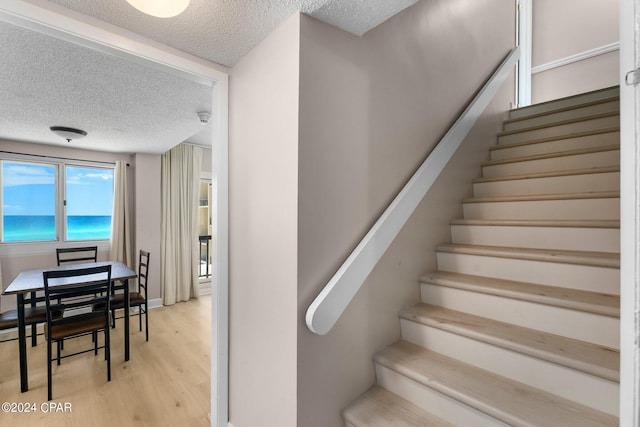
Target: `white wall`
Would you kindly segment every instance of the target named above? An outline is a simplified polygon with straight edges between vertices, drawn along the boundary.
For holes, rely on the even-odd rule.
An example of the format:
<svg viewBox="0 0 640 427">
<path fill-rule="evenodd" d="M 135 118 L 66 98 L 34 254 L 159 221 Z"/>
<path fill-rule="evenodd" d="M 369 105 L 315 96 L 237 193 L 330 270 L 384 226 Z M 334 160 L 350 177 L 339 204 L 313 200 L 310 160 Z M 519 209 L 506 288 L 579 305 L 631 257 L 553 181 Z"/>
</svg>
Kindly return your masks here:
<svg viewBox="0 0 640 427">
<path fill-rule="evenodd" d="M 532 39 L 532 68 L 619 41 L 619 0 L 533 0 Z M 618 84 L 618 65 L 619 55 L 616 51 L 532 75 L 532 102 L 535 103 L 611 86 Z"/>
<path fill-rule="evenodd" d="M 229 396 L 230 422 L 237 427 L 263 426 L 296 427 L 297 235 L 298 109 L 299 15 L 295 14 L 234 67 L 230 73 L 229 212 L 229 264 L 230 336 L 229 369 L 230 381 Z"/>
<path fill-rule="evenodd" d="M 458 0 L 431 0 L 418 3 L 360 38 L 355 37 L 307 17 L 301 22 L 298 277 L 299 294 L 298 323 L 298 425 L 308 427 L 330 427 L 343 425 L 339 411 L 375 383 L 372 355 L 400 338 L 398 311 L 419 301 L 418 277 L 435 267 L 435 245 L 450 240 L 448 220 L 460 215 L 461 199 L 470 193 L 471 178 L 479 174 L 479 162 L 488 156 L 487 146 L 494 143 L 500 120 L 513 98 L 513 85 L 508 85 L 478 128 L 437 182 L 365 283 L 332 331 L 324 336 L 313 335 L 306 327 L 303 317 L 309 305 L 359 240 L 452 123 L 476 91 L 515 44 L 515 3 L 501 0 L 462 1 Z"/>
</svg>

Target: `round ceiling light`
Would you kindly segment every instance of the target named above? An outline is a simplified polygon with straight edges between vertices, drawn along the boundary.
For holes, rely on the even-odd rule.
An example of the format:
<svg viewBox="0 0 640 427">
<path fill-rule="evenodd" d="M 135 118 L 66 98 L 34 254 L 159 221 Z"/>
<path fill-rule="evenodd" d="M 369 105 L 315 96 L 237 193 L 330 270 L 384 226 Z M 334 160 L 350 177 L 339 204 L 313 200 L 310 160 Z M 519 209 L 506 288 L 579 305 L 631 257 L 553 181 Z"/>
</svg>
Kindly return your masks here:
<svg viewBox="0 0 640 427">
<path fill-rule="evenodd" d="M 87 135 L 87 132 L 78 129 L 66 127 L 58 126 L 53 126 L 49 129 L 57 135 L 67 140 L 67 142 L 71 142 L 71 140 L 81 138 Z"/>
<path fill-rule="evenodd" d="M 176 16 L 182 13 L 186 9 L 189 4 L 190 0 L 127 0 L 128 3 L 140 11 L 149 15 L 161 18 L 168 18 Z"/>
</svg>

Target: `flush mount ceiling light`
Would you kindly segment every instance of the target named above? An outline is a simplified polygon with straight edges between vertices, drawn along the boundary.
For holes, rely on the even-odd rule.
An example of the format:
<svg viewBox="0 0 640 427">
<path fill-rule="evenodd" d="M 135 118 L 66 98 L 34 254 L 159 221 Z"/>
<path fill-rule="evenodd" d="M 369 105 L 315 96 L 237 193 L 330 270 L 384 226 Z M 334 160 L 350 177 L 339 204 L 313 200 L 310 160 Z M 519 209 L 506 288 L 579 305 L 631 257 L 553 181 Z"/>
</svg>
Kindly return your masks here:
<svg viewBox="0 0 640 427">
<path fill-rule="evenodd" d="M 190 0 L 127 0 L 128 3 L 140 11 L 149 15 L 161 18 L 168 18 L 176 16 L 183 12 L 189 4 Z"/>
<path fill-rule="evenodd" d="M 83 137 L 87 135 L 85 131 L 73 128 L 58 126 L 53 126 L 49 128 L 52 132 L 61 137 L 69 142 L 74 139 L 78 139 Z"/>
</svg>

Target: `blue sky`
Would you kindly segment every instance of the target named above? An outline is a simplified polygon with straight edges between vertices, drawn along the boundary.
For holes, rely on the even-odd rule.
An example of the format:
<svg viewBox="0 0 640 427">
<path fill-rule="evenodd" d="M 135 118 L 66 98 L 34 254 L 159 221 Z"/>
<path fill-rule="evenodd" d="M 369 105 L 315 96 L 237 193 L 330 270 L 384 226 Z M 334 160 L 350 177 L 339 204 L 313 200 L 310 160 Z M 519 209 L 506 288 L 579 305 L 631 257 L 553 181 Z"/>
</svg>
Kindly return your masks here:
<svg viewBox="0 0 640 427">
<path fill-rule="evenodd" d="M 3 197 L 3 215 L 55 215 L 55 185 L 56 167 L 49 165 L 30 164 L 14 162 L 3 162 L 2 175 Z M 109 169 L 102 169 L 72 166 L 67 166 L 66 190 L 67 194 L 67 215 L 73 216 L 80 215 L 84 216 L 95 215 L 111 215 L 113 196 L 113 171 Z"/>
</svg>

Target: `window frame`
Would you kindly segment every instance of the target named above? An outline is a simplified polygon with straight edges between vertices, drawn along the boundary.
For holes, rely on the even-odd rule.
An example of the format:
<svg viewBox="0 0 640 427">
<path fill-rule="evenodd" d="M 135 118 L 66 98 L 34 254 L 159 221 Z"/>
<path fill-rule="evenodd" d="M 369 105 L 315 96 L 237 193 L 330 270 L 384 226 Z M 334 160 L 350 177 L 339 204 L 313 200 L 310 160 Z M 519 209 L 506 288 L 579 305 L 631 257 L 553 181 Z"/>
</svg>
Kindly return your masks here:
<svg viewBox="0 0 640 427">
<path fill-rule="evenodd" d="M 15 255 L 29 255 L 51 253 L 55 248 L 66 247 L 71 247 L 88 244 L 97 245 L 99 249 L 110 249 L 110 239 L 67 240 L 67 209 L 65 201 L 67 197 L 66 192 L 66 170 L 67 166 L 115 170 L 115 163 L 43 156 L 24 154 L 0 152 L 0 162 L 12 162 L 52 166 L 56 167 L 55 178 L 55 205 L 54 209 L 56 233 L 56 240 L 49 240 L 6 242 L 0 241 L 0 256 Z M 3 205 L 0 205 L 0 218 L 3 218 L 4 212 Z M 0 188 L 0 203 L 3 203 L 4 194 Z M 3 227 L 0 233 L 4 233 Z M 2 178 L 0 175 L 0 186 Z"/>
</svg>

